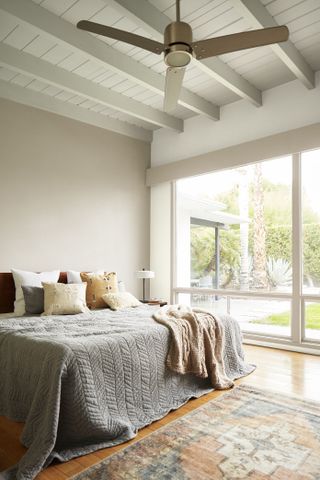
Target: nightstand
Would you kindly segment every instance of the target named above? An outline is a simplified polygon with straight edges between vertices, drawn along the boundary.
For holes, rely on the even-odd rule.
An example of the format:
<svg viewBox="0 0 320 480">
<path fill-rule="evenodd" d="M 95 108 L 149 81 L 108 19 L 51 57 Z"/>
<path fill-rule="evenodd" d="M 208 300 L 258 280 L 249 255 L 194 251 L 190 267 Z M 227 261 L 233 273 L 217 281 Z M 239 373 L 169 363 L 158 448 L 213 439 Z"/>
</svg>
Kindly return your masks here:
<svg viewBox="0 0 320 480">
<path fill-rule="evenodd" d="M 167 303 L 166 301 L 158 300 L 140 300 L 140 302 L 145 304 L 152 305 L 157 305 L 161 307 L 167 305 Z"/>
</svg>

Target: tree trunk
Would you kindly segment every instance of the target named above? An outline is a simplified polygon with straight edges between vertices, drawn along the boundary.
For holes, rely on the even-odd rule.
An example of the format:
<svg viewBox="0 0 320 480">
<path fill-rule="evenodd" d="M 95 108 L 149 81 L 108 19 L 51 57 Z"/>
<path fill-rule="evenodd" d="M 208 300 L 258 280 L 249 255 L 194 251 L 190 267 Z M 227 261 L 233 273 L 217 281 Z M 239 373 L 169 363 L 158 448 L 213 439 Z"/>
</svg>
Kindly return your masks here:
<svg viewBox="0 0 320 480">
<path fill-rule="evenodd" d="M 249 290 L 249 264 L 248 245 L 249 223 L 240 223 L 240 290 Z M 249 218 L 249 209 L 248 186 L 248 181 L 247 168 L 242 168 L 238 170 L 239 176 L 239 213 L 240 217 Z"/>
<path fill-rule="evenodd" d="M 266 255 L 266 235 L 264 217 L 264 200 L 262 180 L 262 173 L 261 164 L 257 163 L 254 167 L 254 179 L 253 183 L 254 209 L 253 238 L 253 282 L 255 288 L 264 289 L 268 288 L 268 281 L 266 267 L 267 262 Z"/>
</svg>

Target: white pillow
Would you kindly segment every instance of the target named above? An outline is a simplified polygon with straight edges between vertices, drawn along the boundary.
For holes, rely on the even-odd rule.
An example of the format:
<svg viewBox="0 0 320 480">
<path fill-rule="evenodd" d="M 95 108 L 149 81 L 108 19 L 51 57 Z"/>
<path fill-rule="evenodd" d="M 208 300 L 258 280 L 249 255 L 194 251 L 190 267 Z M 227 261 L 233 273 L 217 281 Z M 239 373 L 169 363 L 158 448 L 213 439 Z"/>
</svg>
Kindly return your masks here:
<svg viewBox="0 0 320 480">
<path fill-rule="evenodd" d="M 70 270 L 71 271 L 67 271 L 67 280 L 68 284 L 77 284 L 82 283 L 82 282 L 80 274 L 81 272 Z M 118 290 L 121 292 L 125 292 L 125 286 L 124 282 L 120 280 L 119 282 L 118 280 Z M 102 275 L 106 272 L 103 270 L 99 270 L 94 272 L 89 272 L 95 275 Z"/>
<path fill-rule="evenodd" d="M 81 277 L 80 274 L 81 272 L 70 270 L 71 271 L 67 271 L 67 280 L 68 284 L 78 284 L 82 283 Z M 96 274 L 101 275 L 99 274 L 104 274 L 104 270 L 99 270 L 95 272 L 91 272 L 92 274 Z"/>
<path fill-rule="evenodd" d="M 41 287 L 43 282 L 58 282 L 60 271 L 56 270 L 56 271 L 37 273 L 15 269 L 11 269 L 14 280 L 16 291 L 14 306 L 14 312 L 16 316 L 21 316 L 25 314 L 25 303 L 23 293 L 21 286 L 24 285 L 30 286 Z"/>
<path fill-rule="evenodd" d="M 111 293 L 111 292 L 103 295 L 102 298 L 107 305 L 113 310 L 117 310 L 130 307 L 136 307 L 142 304 L 141 302 L 134 297 L 131 293 L 127 292 L 123 292 Z"/>
<path fill-rule="evenodd" d="M 86 283 L 76 284 L 50 283 L 46 283 L 42 283 L 44 290 L 44 311 L 42 315 L 71 315 L 81 313 L 90 312 L 86 304 L 86 289 L 87 285 Z"/>
</svg>

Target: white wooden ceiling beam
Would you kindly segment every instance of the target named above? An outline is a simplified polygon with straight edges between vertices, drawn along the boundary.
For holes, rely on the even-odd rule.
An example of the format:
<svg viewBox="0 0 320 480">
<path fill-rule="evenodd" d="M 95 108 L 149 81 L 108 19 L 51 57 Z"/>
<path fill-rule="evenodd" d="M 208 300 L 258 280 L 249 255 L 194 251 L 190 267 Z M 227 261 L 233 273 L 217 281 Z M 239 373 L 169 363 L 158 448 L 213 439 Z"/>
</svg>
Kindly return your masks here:
<svg viewBox="0 0 320 480">
<path fill-rule="evenodd" d="M 75 28 L 75 26 L 52 13 L 30 0 L 0 0 L 0 9 L 13 16 L 23 23 L 33 27 L 39 34 L 43 34 L 52 38 L 58 43 L 86 55 L 91 59 L 98 63 L 102 66 L 122 75 L 126 78 L 160 95 L 164 95 L 165 84 L 165 80 L 164 76 L 153 71 L 147 67 L 96 38 L 90 34 Z M 220 111 L 219 107 L 209 102 L 183 87 L 179 101 L 179 104 L 197 113 L 203 114 L 218 121 Z"/>
<path fill-rule="evenodd" d="M 198 61 L 194 60 L 194 64 L 208 75 L 236 94 L 240 97 L 248 100 L 257 106 L 261 106 L 262 102 L 262 92 L 252 85 L 240 75 L 233 70 L 232 68 L 217 57 Z M 163 34 L 165 26 L 173 21 L 146 0 L 103 0 L 108 4 L 112 4 L 124 14 L 155 37 L 156 40 L 163 41 Z"/>
<path fill-rule="evenodd" d="M 200 69 L 241 98 L 249 101 L 254 105 L 258 107 L 262 105 L 262 92 L 247 81 L 247 80 L 232 69 L 229 65 L 222 61 L 217 56 L 199 61 L 195 61 L 199 69 Z"/>
<path fill-rule="evenodd" d="M 269 46 L 274 52 L 300 81 L 309 89 L 314 88 L 315 84 L 315 74 L 302 55 L 290 40 L 286 42 L 272 45 Z M 274 18 L 268 11 L 266 7 L 258 0 L 231 0 L 232 3 L 249 23 L 254 28 L 263 28 L 276 26 L 278 25 Z"/>
<path fill-rule="evenodd" d="M 145 121 L 151 124 L 161 127 L 171 128 L 178 131 L 183 131 L 183 121 L 164 112 L 152 108 L 137 101 L 94 83 L 75 74 L 47 62 L 28 53 L 20 51 L 12 47 L 2 43 L 0 46 L 0 64 L 20 73 L 23 73 L 70 92 L 84 96 L 89 99 Z"/>
<path fill-rule="evenodd" d="M 163 42 L 163 35 L 165 28 L 172 20 L 167 16 L 161 12 L 147 0 L 104 0 L 106 4 L 114 6 L 118 11 L 131 20 L 140 27 L 144 29 L 154 36 L 156 40 Z"/>
<path fill-rule="evenodd" d="M 126 123 L 86 109 L 77 106 L 67 102 L 64 102 L 48 95 L 15 85 L 6 81 L 0 80 L 0 97 L 19 103 L 60 115 L 88 124 L 147 142 L 151 142 L 153 134 L 152 131 Z"/>
</svg>

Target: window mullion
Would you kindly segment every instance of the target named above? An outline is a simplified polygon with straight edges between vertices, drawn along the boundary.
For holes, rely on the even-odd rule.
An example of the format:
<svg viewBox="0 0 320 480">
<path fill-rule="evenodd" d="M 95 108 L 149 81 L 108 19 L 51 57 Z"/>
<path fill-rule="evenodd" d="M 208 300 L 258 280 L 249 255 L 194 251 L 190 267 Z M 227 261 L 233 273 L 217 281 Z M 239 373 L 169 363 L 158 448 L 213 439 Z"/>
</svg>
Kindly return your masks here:
<svg viewBox="0 0 320 480">
<path fill-rule="evenodd" d="M 301 315 L 301 296 L 302 274 L 302 234 L 301 195 L 301 157 L 300 153 L 295 153 L 292 157 L 292 210 L 292 269 L 293 273 L 292 300 L 292 313 L 291 330 L 293 343 L 301 343 L 303 337 Z"/>
</svg>

